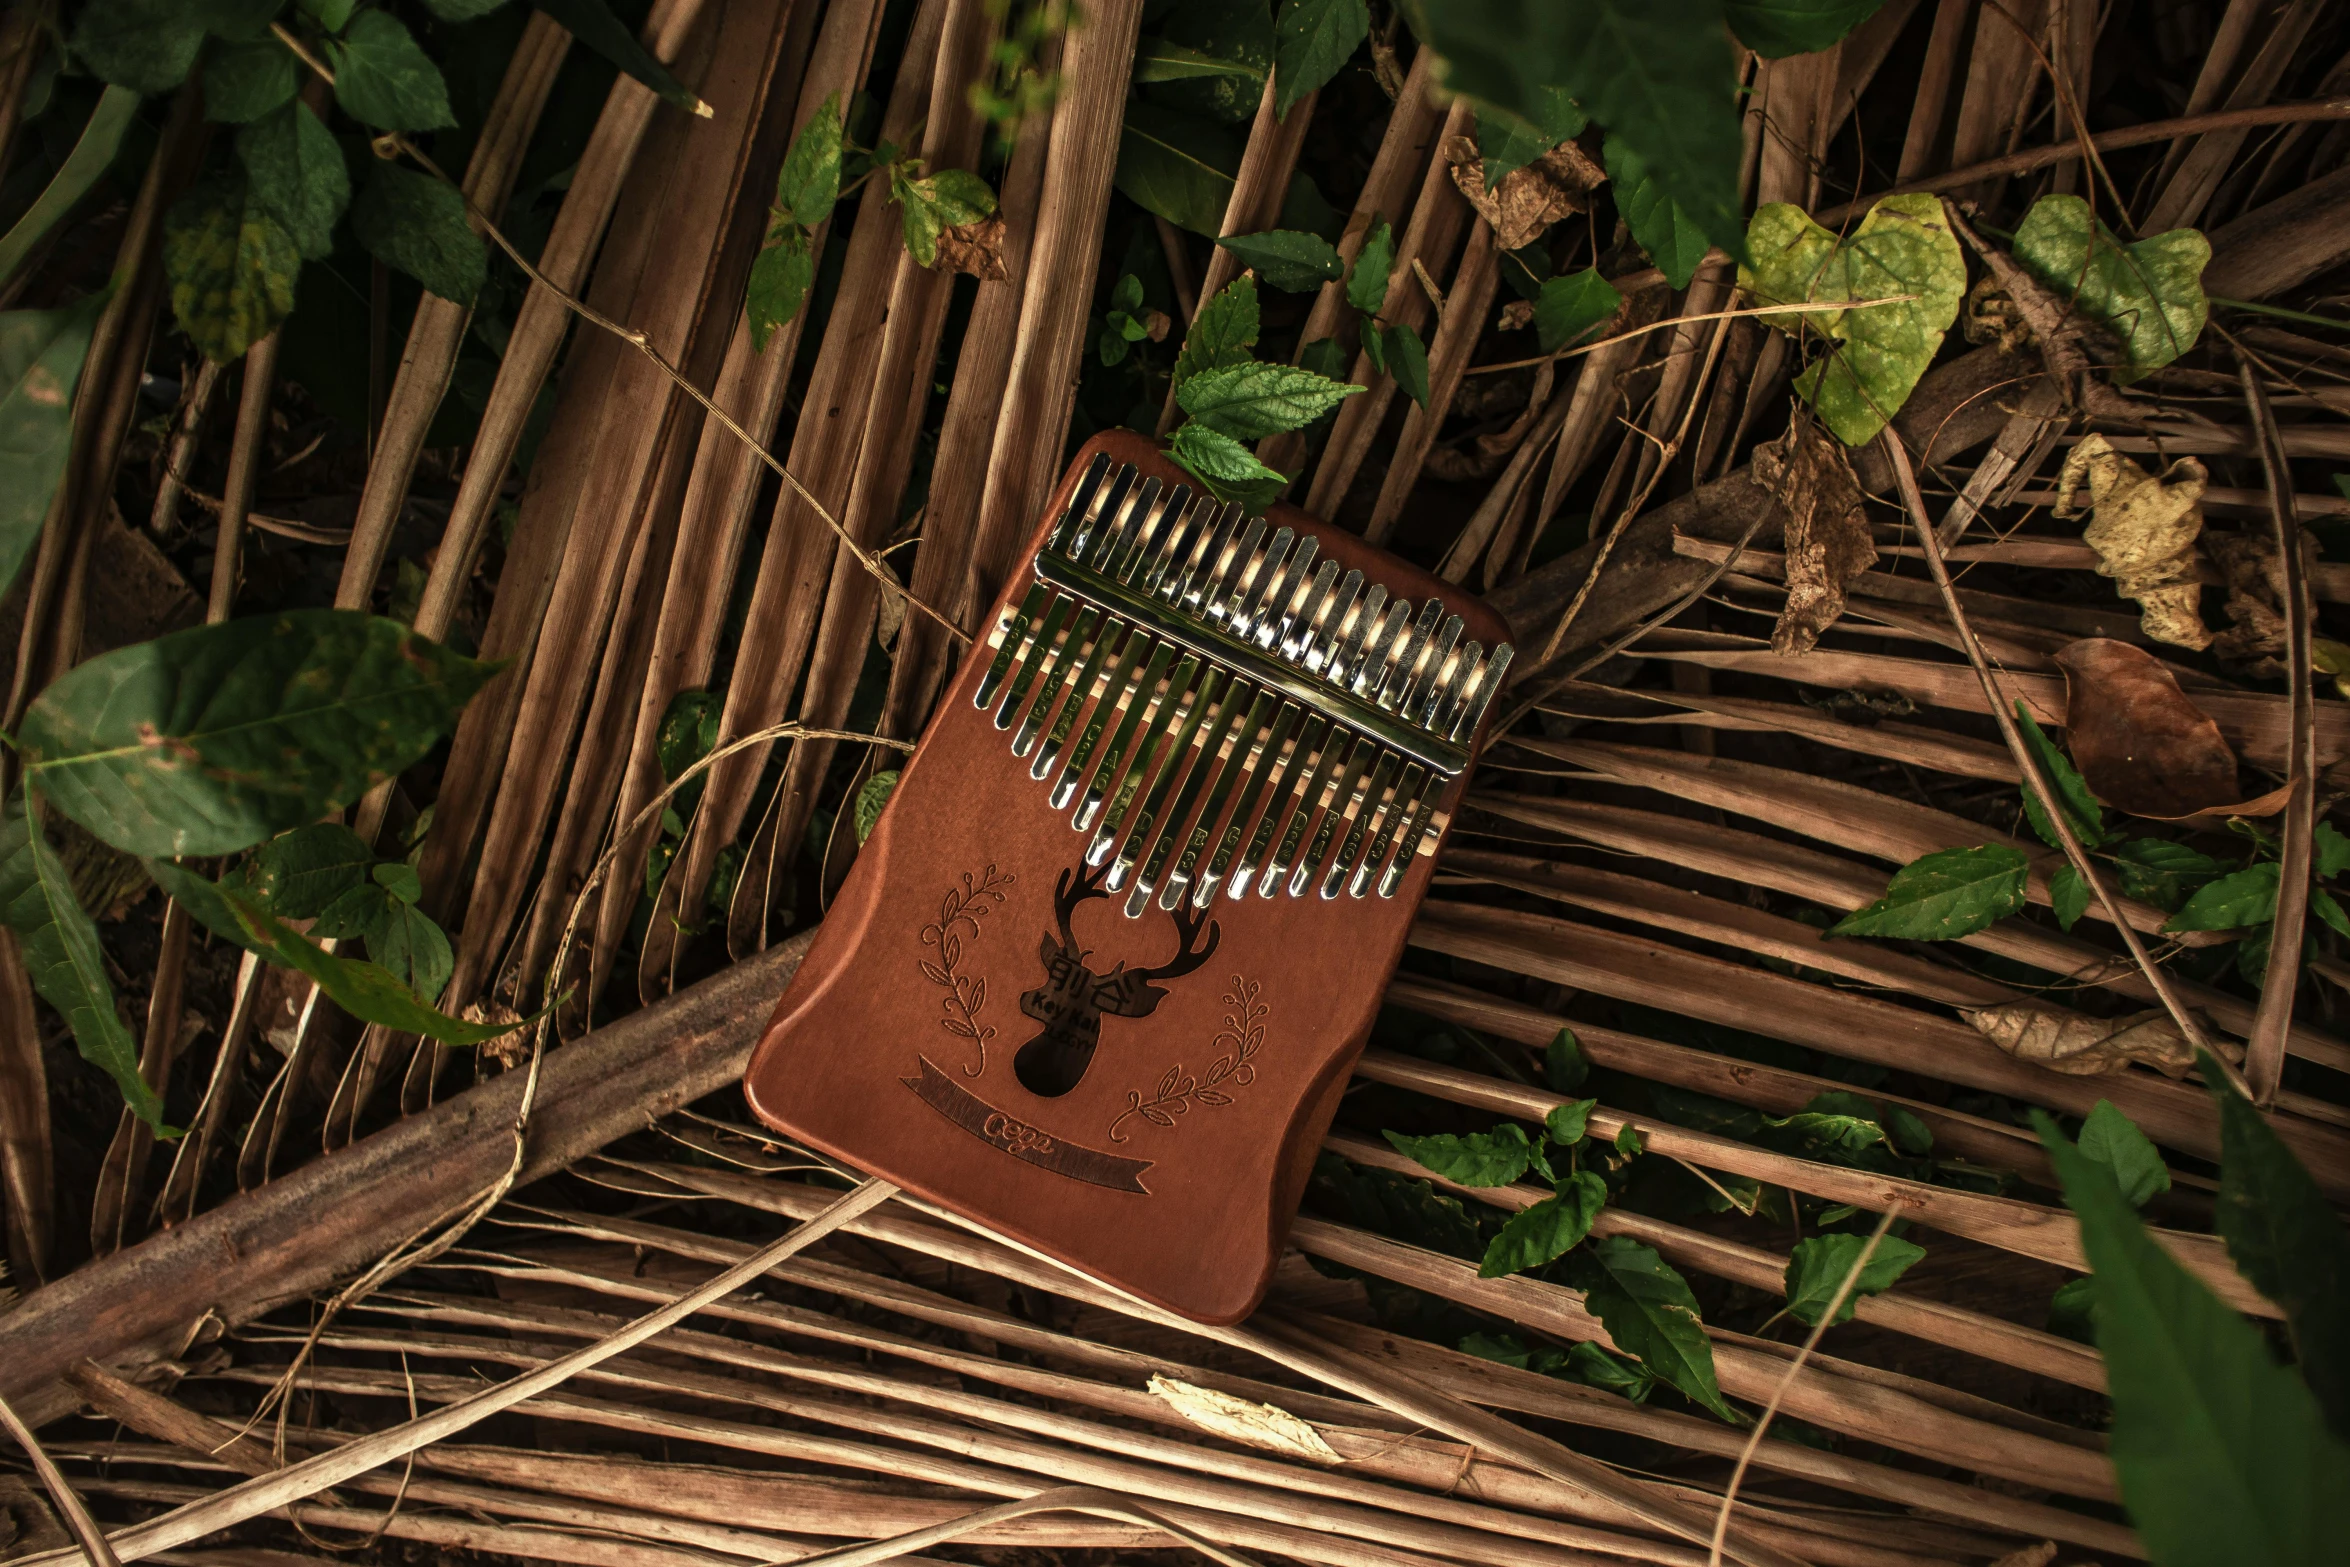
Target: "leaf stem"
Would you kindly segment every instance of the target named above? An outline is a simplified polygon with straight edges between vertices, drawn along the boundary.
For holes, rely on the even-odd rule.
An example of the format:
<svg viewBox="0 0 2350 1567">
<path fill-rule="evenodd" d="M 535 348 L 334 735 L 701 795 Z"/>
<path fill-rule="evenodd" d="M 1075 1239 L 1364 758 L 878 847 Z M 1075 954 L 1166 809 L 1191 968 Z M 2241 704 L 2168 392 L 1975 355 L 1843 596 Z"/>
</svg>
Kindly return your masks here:
<svg viewBox="0 0 2350 1567">
<path fill-rule="evenodd" d="M 1772 315 L 1829 313 L 1916 301 L 1920 295 L 1902 294 L 1866 300 L 1826 303 L 1789 303 L 1669 317 L 1608 338 L 1525 359 L 1471 366 L 1462 374 L 1477 375 L 1539 366 L 1545 363 L 1581 356 L 1611 345 L 1687 324 Z"/>
</svg>

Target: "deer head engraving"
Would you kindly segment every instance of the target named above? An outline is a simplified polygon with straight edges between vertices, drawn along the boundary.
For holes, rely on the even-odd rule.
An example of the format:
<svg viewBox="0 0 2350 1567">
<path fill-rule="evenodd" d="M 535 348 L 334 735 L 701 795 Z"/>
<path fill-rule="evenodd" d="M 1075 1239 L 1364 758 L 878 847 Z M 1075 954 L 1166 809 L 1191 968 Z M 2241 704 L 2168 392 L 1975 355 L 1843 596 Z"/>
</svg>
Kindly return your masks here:
<svg viewBox="0 0 2350 1567">
<path fill-rule="evenodd" d="M 1021 995 L 1020 1010 L 1044 1025 L 1041 1032 L 1021 1046 L 1014 1058 L 1014 1072 L 1025 1088 L 1042 1097 L 1058 1097 L 1076 1088 L 1094 1057 L 1103 1017 L 1140 1018 L 1150 1016 L 1167 992 L 1156 982 L 1180 977 L 1205 965 L 1220 941 L 1220 928 L 1186 904 L 1172 915 L 1180 944 L 1169 962 L 1147 967 L 1129 967 L 1123 960 L 1105 974 L 1088 968 L 1089 955 L 1072 934 L 1072 914 L 1085 900 L 1110 898 L 1098 875 L 1081 866 L 1062 871 L 1053 897 L 1059 934 L 1042 936 L 1038 953 L 1045 964 L 1046 983 Z"/>
</svg>

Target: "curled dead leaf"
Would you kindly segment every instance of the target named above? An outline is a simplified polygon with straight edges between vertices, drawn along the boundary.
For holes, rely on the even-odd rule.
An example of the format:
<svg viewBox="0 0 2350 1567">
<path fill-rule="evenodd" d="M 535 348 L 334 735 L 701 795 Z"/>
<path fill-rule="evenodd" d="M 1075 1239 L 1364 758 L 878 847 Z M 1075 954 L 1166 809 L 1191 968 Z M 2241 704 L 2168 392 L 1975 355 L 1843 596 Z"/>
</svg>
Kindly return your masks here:
<svg viewBox="0 0 2350 1567">
<path fill-rule="evenodd" d="M 1005 221 L 998 213 L 973 223 L 947 225 L 940 231 L 933 270 L 962 272 L 986 282 L 1009 281 L 1009 272 L 1004 257 Z"/>
<path fill-rule="evenodd" d="M 1533 324 L 1535 312 L 1534 302 L 1526 299 L 1514 299 L 1504 304 L 1497 321 L 1497 329 L 1503 331 L 1524 330 Z"/>
<path fill-rule="evenodd" d="M 2141 603 L 2141 627 L 2152 640 L 2200 650 L 2213 641 L 2198 612 L 2199 585 L 2195 547 L 2203 525 L 2201 502 L 2208 475 L 2194 458 L 2181 457 L 2155 477 L 2115 450 L 2101 433 L 2084 436 L 2068 455 L 2061 474 L 2054 516 L 2065 519 L 2082 514 L 2075 504 L 2078 490 L 2086 483 L 2093 516 L 2082 537 L 2099 554 L 2099 573 L 2115 579 L 2117 594 Z"/>
<path fill-rule="evenodd" d="M 2031 332 L 2022 313 L 1994 277 L 1986 276 L 1975 283 L 1966 296 L 1961 309 L 1960 327 L 1967 342 L 1977 345 L 1996 344 L 2002 353 L 2015 354 L 2031 341 Z"/>
<path fill-rule="evenodd" d="M 2287 640 L 2284 601 L 2288 591 L 2282 554 L 2270 529 L 2259 527 L 2228 534 L 2215 534 L 2205 539 L 2205 548 L 2220 569 L 2227 586 L 2225 610 L 2233 624 L 2215 635 L 2211 643 L 2213 652 L 2248 676 L 2269 679 L 2284 678 Z M 2302 576 L 2308 582 L 2316 563 L 2315 541 L 2305 533 L 2300 537 L 2303 549 Z"/>
<path fill-rule="evenodd" d="M 2194 1053 L 2174 1021 L 2159 1007 L 2115 1018 L 2096 1018 L 2034 998 L 1987 1008 L 1962 1010 L 1962 1017 L 2008 1055 L 2066 1075 L 2110 1075 L 2125 1071 L 2133 1064 L 2144 1064 L 2176 1079 L 2194 1066 Z M 2207 1036 L 2232 1063 L 2241 1059 L 2241 1047 L 2205 1027 Z"/>
<path fill-rule="evenodd" d="M 2145 650 L 2114 639 L 2092 638 L 2072 642 L 2054 654 L 2067 682 L 2066 736 L 2073 760 L 2093 793 L 2106 804 L 2133 815 L 2163 820 L 2225 815 L 2265 816 L 2283 808 L 2288 790 L 2282 788 L 2252 799 L 2239 799 L 2238 759 L 2214 721 L 2192 702 L 2169 669 Z"/>
<path fill-rule="evenodd" d="M 1201 1429 L 1234 1441 L 1316 1463 L 1334 1465 L 1344 1461 L 1312 1424 L 1274 1405 L 1249 1401 L 1162 1375 L 1152 1375 L 1147 1390 Z"/>
<path fill-rule="evenodd" d="M 2058 1547 L 2055 1541 L 2050 1540 L 2023 1547 L 2000 1558 L 1990 1567 L 2048 1567 L 2058 1554 Z"/>
<path fill-rule="evenodd" d="M 1605 171 L 1573 142 L 1562 143 L 1532 163 L 1505 176 L 1495 188 L 1487 189 L 1482 155 L 1473 139 L 1460 135 L 1446 140 L 1443 153 L 1460 192 L 1494 229 L 1497 248 L 1514 251 L 1530 243 L 1554 222 L 1587 209 L 1592 191 L 1607 178 Z"/>
<path fill-rule="evenodd" d="M 1844 612 L 1846 584 L 1875 565 L 1879 557 L 1867 525 L 1862 492 L 1842 447 L 1812 421 L 1800 418 L 1781 440 L 1756 448 L 1751 472 L 1785 509 L 1784 540 L 1787 598 L 1772 635 L 1773 652 L 1788 656 L 1808 652 Z"/>
<path fill-rule="evenodd" d="M 1148 340 L 1157 343 L 1165 340 L 1172 326 L 1171 318 L 1164 312 L 1153 308 L 1146 308 L 1142 317 Z"/>
</svg>

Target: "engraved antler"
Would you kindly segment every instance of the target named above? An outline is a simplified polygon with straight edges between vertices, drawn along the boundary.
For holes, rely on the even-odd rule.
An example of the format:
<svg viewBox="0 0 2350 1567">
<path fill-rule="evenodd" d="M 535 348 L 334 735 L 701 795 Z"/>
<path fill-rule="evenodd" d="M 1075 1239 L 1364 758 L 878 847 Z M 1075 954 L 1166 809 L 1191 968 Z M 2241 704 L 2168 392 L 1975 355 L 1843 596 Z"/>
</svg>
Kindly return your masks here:
<svg viewBox="0 0 2350 1567">
<path fill-rule="evenodd" d="M 1179 937 L 1178 953 L 1165 964 L 1131 969 L 1127 971 L 1135 980 L 1145 983 L 1181 977 L 1204 966 L 1216 950 L 1220 940 L 1220 928 L 1210 920 L 1205 909 L 1195 908 L 1188 901 L 1171 914 Z M 1206 934 L 1205 944 L 1194 946 L 1204 926 Z"/>
<path fill-rule="evenodd" d="M 1054 908 L 1062 949 L 1074 956 L 1081 951 L 1073 935 L 1072 916 L 1081 903 L 1090 899 L 1106 899 L 1112 895 L 1101 885 L 1107 874 L 1106 866 L 1097 875 L 1082 864 L 1062 871 L 1055 888 Z"/>
</svg>

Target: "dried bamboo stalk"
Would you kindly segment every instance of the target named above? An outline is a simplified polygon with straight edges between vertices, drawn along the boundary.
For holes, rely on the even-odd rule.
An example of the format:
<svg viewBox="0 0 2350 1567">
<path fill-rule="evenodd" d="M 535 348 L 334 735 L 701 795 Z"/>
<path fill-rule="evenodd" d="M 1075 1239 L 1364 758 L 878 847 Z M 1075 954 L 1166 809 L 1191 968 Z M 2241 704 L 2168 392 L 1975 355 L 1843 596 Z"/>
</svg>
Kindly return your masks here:
<svg viewBox="0 0 2350 1567">
<path fill-rule="evenodd" d="M 2326 8 L 2314 0 L 2295 0 L 2283 5 L 2232 3 L 2220 27 L 2225 38 L 2216 40 L 2185 111 L 2191 114 L 2205 107 L 2239 109 L 2264 105 L 2297 61 L 2310 28 Z M 2156 233 L 2197 223 L 2227 170 L 2243 146 L 2247 130 L 2214 132 L 2174 146 L 2166 157 L 2162 188 L 2143 222 L 2143 232 Z M 2270 24 L 2239 72 L 2222 44 L 2233 40 L 2239 49 L 2249 43 L 2248 30 L 2259 25 L 2258 18 Z M 2215 87 L 2223 80 L 2229 81 L 2225 99 L 2207 105 L 2196 101 L 2208 84 Z"/>
<path fill-rule="evenodd" d="M 1959 99 L 1950 155 L 1953 164 L 1969 165 L 2012 150 L 2024 127 L 2042 75 L 2036 41 L 2045 30 L 2049 0 L 2017 0 L 2016 4 L 1978 9 L 1964 83 Z M 1963 193 L 1987 206 L 1995 199 L 2004 182 L 1989 179 Z"/>
<path fill-rule="evenodd" d="M 40 1026 L 30 979 L 14 931 L 0 929 L 0 1209 L 5 1215 L 7 1257 L 14 1277 L 38 1286 L 47 1279 L 54 1218 L 54 1156 L 50 1108 Z"/>
<path fill-rule="evenodd" d="M 139 1075 L 150 1090 L 160 1095 L 167 1087 L 182 1035 L 185 967 L 190 937 L 190 919 L 184 907 L 167 897 L 159 934 L 159 949 L 139 1056 Z M 91 1255 L 106 1256 L 139 1236 L 132 1228 L 154 1146 L 154 1134 L 145 1121 L 125 1106 L 101 1165 L 92 1199 Z"/>
<path fill-rule="evenodd" d="M 171 438 L 165 450 L 149 524 L 150 533 L 161 541 L 176 531 L 179 502 L 186 490 L 186 479 L 196 453 L 211 404 L 222 377 L 222 367 L 207 358 L 198 357 L 192 381 L 175 416 Z"/>
<path fill-rule="evenodd" d="M 1388 466 L 1363 536 L 1370 542 L 1381 543 L 1392 533 L 1437 433 L 1459 389 L 1462 376 L 1486 329 L 1499 276 L 1499 260 L 1490 223 L 1474 223 L 1449 287 L 1447 303 L 1429 351 L 1429 397 L 1425 406 L 1413 406 L 1389 455 Z"/>
</svg>

